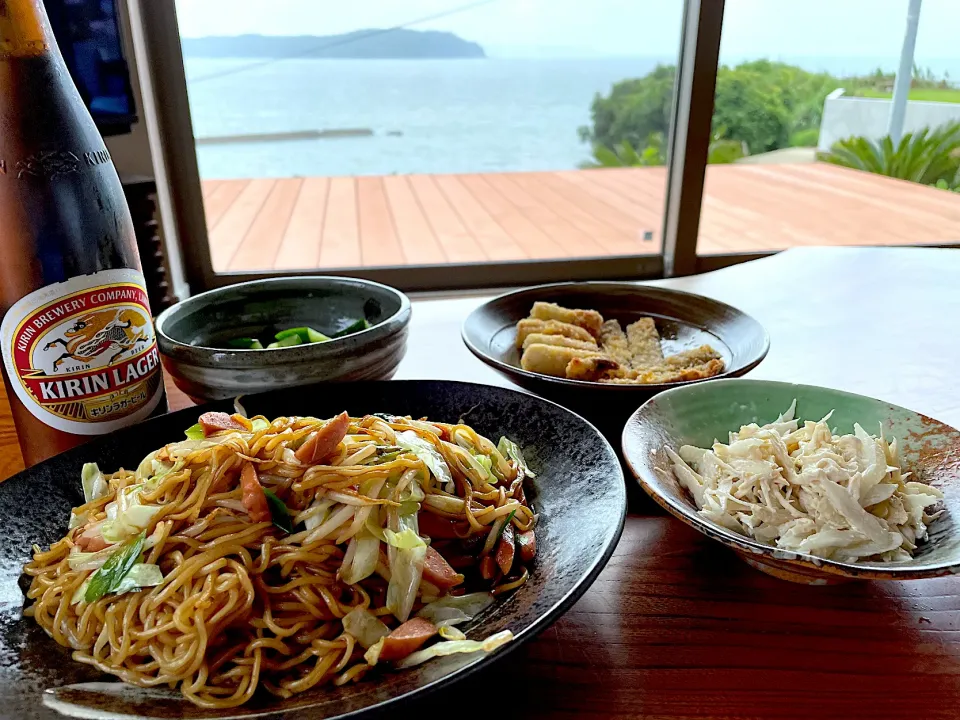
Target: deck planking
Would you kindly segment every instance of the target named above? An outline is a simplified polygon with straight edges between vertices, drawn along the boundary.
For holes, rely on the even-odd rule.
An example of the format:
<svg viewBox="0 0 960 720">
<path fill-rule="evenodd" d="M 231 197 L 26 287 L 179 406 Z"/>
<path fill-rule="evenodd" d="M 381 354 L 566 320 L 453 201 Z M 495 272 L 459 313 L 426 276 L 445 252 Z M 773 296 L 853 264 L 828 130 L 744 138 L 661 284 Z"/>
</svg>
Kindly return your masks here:
<svg viewBox="0 0 960 720">
<path fill-rule="evenodd" d="M 417 265 L 616 256 L 655 253 L 661 248 L 666 174 L 665 167 L 541 172 L 291 178 L 287 179 L 205 180 L 201 183 L 215 271 L 297 270 L 370 266 Z M 701 254 L 761 251 L 813 245 L 913 245 L 960 243 L 960 194 L 821 163 L 787 165 L 721 165 L 707 167 L 699 246 Z"/>
</svg>

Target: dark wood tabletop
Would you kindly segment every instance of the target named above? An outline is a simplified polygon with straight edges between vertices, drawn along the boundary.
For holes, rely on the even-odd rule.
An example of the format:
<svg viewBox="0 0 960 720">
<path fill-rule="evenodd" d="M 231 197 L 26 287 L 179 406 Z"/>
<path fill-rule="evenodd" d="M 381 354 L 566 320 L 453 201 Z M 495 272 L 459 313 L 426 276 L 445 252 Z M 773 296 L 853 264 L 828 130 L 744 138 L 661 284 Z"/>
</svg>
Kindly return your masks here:
<svg viewBox="0 0 960 720">
<path fill-rule="evenodd" d="M 554 718 L 831 718 L 890 717 L 957 718 L 960 714 L 960 581 L 954 577 L 905 582 L 857 582 L 824 588 L 795 585 L 757 573 L 720 545 L 666 516 L 628 479 L 630 507 L 623 536 L 609 564 L 583 598 L 548 630 L 490 667 L 408 708 L 435 716 Z M 883 398 L 960 427 L 960 251 L 927 249 L 803 248 L 710 274 L 656 283 L 717 298 L 748 312 L 765 325 L 771 337 L 771 354 L 750 376 L 829 386 Z M 408 352 L 396 377 L 464 380 L 510 386 L 509 382 L 476 360 L 461 343 L 458 330 L 465 315 L 486 297 L 415 299 Z M 5 396 L 0 405 L 0 477 L 7 477 L 22 466 Z M 190 402 L 173 389 L 169 400 L 175 409 Z"/>
</svg>

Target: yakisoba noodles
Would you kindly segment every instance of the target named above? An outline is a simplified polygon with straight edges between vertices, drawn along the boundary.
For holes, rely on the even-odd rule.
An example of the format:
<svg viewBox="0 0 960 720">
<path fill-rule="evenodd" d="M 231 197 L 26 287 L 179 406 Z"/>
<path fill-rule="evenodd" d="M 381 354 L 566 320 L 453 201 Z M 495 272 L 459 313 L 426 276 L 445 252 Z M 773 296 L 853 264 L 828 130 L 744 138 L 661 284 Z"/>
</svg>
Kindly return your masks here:
<svg viewBox="0 0 960 720">
<path fill-rule="evenodd" d="M 177 687 L 192 703 L 210 708 L 237 706 L 249 700 L 259 688 L 284 698 L 324 683 L 341 684 L 355 680 L 379 662 L 406 668 L 438 655 L 492 650 L 513 637 L 508 630 L 479 641 L 467 639 L 456 626 L 473 618 L 501 595 L 524 584 L 535 552 L 535 516 L 524 495 L 524 478 L 531 475 L 516 444 L 503 437 L 497 446 L 465 424 L 446 424 L 382 415 L 351 418 L 345 413 L 326 421 L 310 417 L 252 418 L 208 412 L 186 437 L 149 454 L 135 470 L 104 475 L 92 464 L 84 467 L 82 481 L 86 503 L 72 510 L 68 534 L 45 551 L 37 547 L 24 572 L 31 577 L 27 611 L 57 643 L 73 649 L 73 658 L 136 685 Z"/>
</svg>

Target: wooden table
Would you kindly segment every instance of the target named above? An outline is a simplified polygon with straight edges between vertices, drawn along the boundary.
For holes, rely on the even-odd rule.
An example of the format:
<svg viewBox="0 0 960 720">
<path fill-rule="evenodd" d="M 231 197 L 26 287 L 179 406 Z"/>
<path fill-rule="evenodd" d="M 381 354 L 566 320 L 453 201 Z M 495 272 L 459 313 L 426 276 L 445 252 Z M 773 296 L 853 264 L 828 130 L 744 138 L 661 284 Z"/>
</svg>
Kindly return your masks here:
<svg viewBox="0 0 960 720">
<path fill-rule="evenodd" d="M 412 712 L 449 715 L 450 711 L 495 718 L 814 718 L 907 717 L 956 718 L 960 709 L 960 580 L 953 578 L 897 583 L 861 583 L 819 588 L 792 585 L 755 572 L 723 548 L 664 514 L 634 491 L 625 531 L 611 561 L 587 594 L 550 629 L 494 666 L 408 708 Z M 750 376 L 832 386 L 884 398 L 960 426 L 960 387 L 955 380 L 960 357 L 960 251 L 912 249 L 797 249 L 766 259 L 701 276 L 656 283 L 718 298 L 748 311 L 769 329 L 771 354 Z M 459 323 L 482 298 L 415 301 L 409 350 L 397 377 L 455 379 L 509 385 L 505 380 L 472 357 L 459 341 Z M 9 469 L 17 463 L 8 409 L 0 418 L 0 468 Z"/>
</svg>

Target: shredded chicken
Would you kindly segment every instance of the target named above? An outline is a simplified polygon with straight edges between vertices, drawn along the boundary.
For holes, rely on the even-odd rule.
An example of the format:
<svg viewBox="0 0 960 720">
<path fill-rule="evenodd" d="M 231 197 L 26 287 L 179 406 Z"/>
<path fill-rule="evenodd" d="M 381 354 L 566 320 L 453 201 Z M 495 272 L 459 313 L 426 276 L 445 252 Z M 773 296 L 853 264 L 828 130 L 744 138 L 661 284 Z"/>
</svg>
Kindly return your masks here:
<svg viewBox="0 0 960 720">
<path fill-rule="evenodd" d="M 712 450 L 683 445 L 677 453 L 666 447 L 676 478 L 695 500 L 700 515 L 719 525 L 778 548 L 845 562 L 893 562 L 909 560 L 918 544 L 927 539 L 928 526 L 941 512 L 927 513 L 944 495 L 935 487 L 908 479 L 911 473 L 902 471 L 896 439 L 887 442 L 881 429 L 879 437 L 870 435 L 857 423 L 852 434 L 835 436 L 827 424 L 830 414 L 818 422 L 806 421 L 801 425 L 795 417 L 796 401 L 788 411 L 768 425 L 749 424 L 730 434 L 728 443 L 713 442 Z"/>
</svg>

